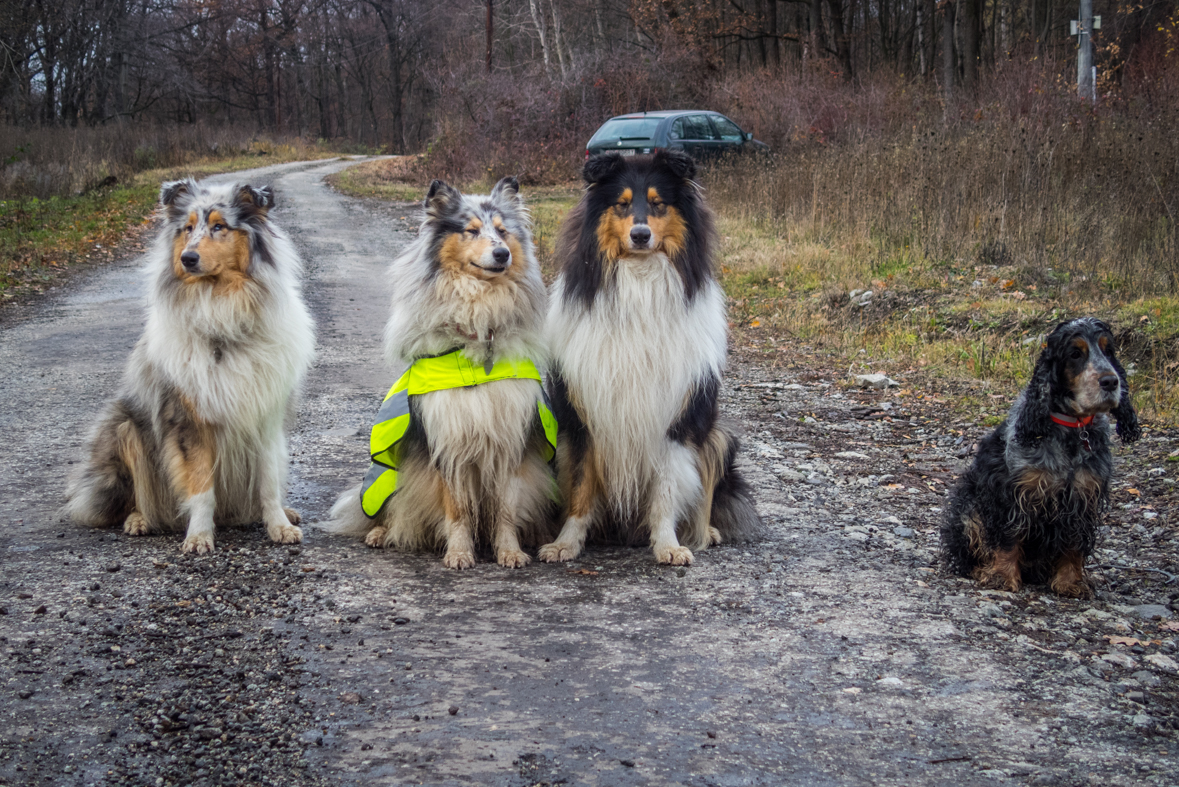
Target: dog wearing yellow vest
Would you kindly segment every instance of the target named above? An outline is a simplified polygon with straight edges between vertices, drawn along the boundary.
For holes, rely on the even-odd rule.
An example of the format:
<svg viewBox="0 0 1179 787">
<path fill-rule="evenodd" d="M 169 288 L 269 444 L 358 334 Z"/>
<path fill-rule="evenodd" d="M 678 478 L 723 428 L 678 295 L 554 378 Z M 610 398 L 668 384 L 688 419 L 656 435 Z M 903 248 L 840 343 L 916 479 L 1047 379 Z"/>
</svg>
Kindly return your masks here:
<svg viewBox="0 0 1179 787">
<path fill-rule="evenodd" d="M 489 195 L 464 195 L 437 179 L 431 185 L 425 202 L 426 218 L 416 239 L 392 265 L 393 301 L 384 341 L 387 359 L 394 368 L 410 364 L 383 401 L 370 436 L 370 464 L 362 484 L 343 493 L 332 508 L 328 530 L 364 536 L 367 545 L 415 551 L 444 551 L 443 565 L 457 569 L 473 568 L 480 546 L 493 547 L 499 565 L 520 569 L 531 561 L 526 549 L 553 537 L 555 483 L 549 466 L 556 440 L 556 424 L 545 401 L 540 372 L 544 362 L 541 328 L 546 307 L 546 293 L 534 252 L 529 219 L 515 177 L 502 178 Z"/>
</svg>

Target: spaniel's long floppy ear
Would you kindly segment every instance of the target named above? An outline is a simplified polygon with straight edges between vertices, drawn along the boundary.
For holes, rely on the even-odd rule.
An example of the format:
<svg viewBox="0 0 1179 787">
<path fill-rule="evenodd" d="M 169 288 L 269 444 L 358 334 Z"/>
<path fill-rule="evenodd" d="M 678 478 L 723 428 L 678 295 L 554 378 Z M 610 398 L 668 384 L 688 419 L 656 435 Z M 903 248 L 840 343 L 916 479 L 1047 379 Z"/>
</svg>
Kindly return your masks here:
<svg viewBox="0 0 1179 787">
<path fill-rule="evenodd" d="M 1045 347 L 1038 359 L 1031 379 L 1023 397 L 1023 403 L 1014 425 L 1014 437 L 1021 445 L 1030 445 L 1047 436 L 1051 427 L 1051 407 L 1053 396 L 1053 383 L 1061 357 L 1060 347 L 1061 343 L 1060 325 L 1048 336 Z"/>
<path fill-rule="evenodd" d="M 1132 401 L 1125 370 L 1111 351 L 1108 355 L 1110 361 L 1120 379 L 1120 396 L 1118 404 L 1113 410 L 1112 414 L 1116 420 L 1116 431 L 1123 444 L 1135 442 L 1141 437 L 1141 430 Z"/>
</svg>

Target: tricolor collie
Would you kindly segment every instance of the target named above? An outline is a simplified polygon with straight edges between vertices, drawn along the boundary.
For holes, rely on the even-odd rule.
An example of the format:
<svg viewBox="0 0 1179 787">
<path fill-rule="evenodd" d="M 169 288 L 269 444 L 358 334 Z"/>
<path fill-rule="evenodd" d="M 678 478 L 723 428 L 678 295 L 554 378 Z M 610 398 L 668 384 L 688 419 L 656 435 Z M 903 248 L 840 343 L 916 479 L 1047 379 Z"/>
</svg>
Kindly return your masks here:
<svg viewBox="0 0 1179 787">
<path fill-rule="evenodd" d="M 552 536 L 552 499 L 557 491 L 548 464 L 554 449 L 556 424 L 544 400 L 538 365 L 543 366 L 542 325 L 547 296 L 533 249 L 529 217 L 520 197 L 515 177 L 501 179 L 488 196 L 463 195 L 441 181 L 432 182 L 425 203 L 427 217 L 417 239 L 390 267 L 393 290 L 392 313 L 385 330 L 385 352 L 391 367 L 409 366 L 381 405 L 370 440 L 370 467 L 362 485 L 343 493 L 331 511 L 330 531 L 364 534 L 369 546 L 444 552 L 443 565 L 457 569 L 473 568 L 480 547 L 493 547 L 498 564 L 519 569 L 531 561 L 524 547 L 539 545 Z"/>
<path fill-rule="evenodd" d="M 271 540 L 283 543 L 300 542 L 299 514 L 283 506 L 288 457 L 284 426 L 293 410 L 293 399 L 314 357 L 314 325 L 300 295 L 301 263 L 288 237 L 268 219 L 275 200 L 270 188 L 257 189 L 244 184 L 217 186 L 188 180 L 165 184 L 160 191 L 165 221 L 149 260 L 150 285 L 146 328 L 131 356 L 120 395 L 107 406 L 90 435 L 87 460 L 69 486 L 66 511 L 73 520 L 91 526 L 120 526 L 132 536 L 185 528 L 184 552 L 208 553 L 214 548 L 214 523 L 264 522 Z"/>
<path fill-rule="evenodd" d="M 651 157 L 596 156 L 584 166 L 587 191 L 564 225 L 558 251 L 562 269 L 553 289 L 547 327 L 551 357 L 550 396 L 560 429 L 557 469 L 567 517 L 557 540 L 541 548 L 539 556 L 548 562 L 571 560 L 580 554 L 588 534 L 629 542 L 649 540 L 659 563 L 689 565 L 693 549 L 754 536 L 761 526 L 747 487 L 734 464 L 738 442 L 718 421 L 718 393 L 726 356 L 727 323 L 724 296 L 713 276 L 713 216 L 702 200 L 692 159 L 676 151 L 662 151 Z"/>
</svg>

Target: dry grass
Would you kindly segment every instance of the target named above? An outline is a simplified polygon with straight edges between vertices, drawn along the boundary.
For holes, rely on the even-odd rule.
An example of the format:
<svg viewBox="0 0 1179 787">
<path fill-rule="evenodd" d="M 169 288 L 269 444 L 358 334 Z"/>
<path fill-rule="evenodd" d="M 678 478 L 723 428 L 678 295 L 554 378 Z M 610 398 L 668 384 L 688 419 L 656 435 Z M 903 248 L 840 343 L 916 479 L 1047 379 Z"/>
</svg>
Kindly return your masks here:
<svg viewBox="0 0 1179 787">
<path fill-rule="evenodd" d="M 1019 132 L 1002 124 L 936 140 L 926 134 L 830 149 L 810 149 L 768 168 L 716 168 L 705 176 L 721 218 L 724 279 L 739 340 L 771 353 L 786 336 L 836 354 L 850 372 L 885 371 L 900 377 L 939 380 L 1006 400 L 1027 382 L 1041 338 L 1059 320 L 1090 313 L 1114 324 L 1141 408 L 1155 422 L 1175 422 L 1179 397 L 1174 375 L 1179 368 L 1179 253 L 1171 206 L 1179 203 L 1179 144 L 1168 131 L 1143 128 L 1131 137 L 1124 123 L 1094 119 L 1090 127 Z M 874 292 L 867 306 L 848 296 L 856 289 Z M 968 410 L 978 403 L 969 396 L 955 400 Z"/>
</svg>

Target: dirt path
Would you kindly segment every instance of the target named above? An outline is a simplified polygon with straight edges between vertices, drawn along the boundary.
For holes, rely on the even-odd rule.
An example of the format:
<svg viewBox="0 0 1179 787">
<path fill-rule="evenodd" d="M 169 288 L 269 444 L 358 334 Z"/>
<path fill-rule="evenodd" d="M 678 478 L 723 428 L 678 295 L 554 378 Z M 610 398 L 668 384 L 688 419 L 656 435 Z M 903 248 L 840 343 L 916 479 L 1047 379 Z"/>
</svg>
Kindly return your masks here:
<svg viewBox="0 0 1179 787">
<path fill-rule="evenodd" d="M 763 544 L 709 550 L 688 570 L 655 567 L 647 550 L 591 548 L 576 564 L 509 571 L 488 563 L 461 574 L 443 569 L 438 558 L 377 553 L 311 529 L 298 549 L 271 545 L 260 527 L 222 532 L 212 557 L 181 556 L 178 537 L 135 539 L 63 525 L 54 512 L 89 421 L 116 383 L 143 321 L 136 260 L 82 278 L 0 332 L 0 420 L 6 444 L 0 456 L 0 609 L 0 784 L 662 784 L 709 785 L 1176 784 L 1179 771 L 1173 598 L 1179 587 L 1159 574 L 1113 570 L 1099 600 L 1073 603 L 1037 593 L 985 593 L 935 570 L 935 525 L 963 445 L 936 411 L 880 410 L 888 395 L 842 393 L 832 375 L 806 366 L 771 373 L 764 365 L 733 361 L 724 408 L 747 431 L 747 467 L 772 534 Z M 293 502 L 311 521 L 323 517 L 335 493 L 363 473 L 364 429 L 392 375 L 380 363 L 379 339 L 386 312 L 385 266 L 416 224 L 414 208 L 356 202 L 328 191 L 321 179 L 347 163 L 277 166 L 250 178 L 275 183 L 280 200 L 275 219 L 290 230 L 309 263 L 307 294 L 319 324 L 319 355 L 293 437 Z M 1173 435 L 1151 434 L 1135 453 L 1139 506 L 1117 507 L 1102 562 L 1175 569 L 1175 513 L 1145 501 L 1172 499 L 1174 464 L 1151 476 L 1147 467 L 1176 447 Z M 1135 637 L 1142 645 L 1111 645 L 1107 636 Z M 965 447 L 979 431 L 965 424 Z"/>
</svg>

